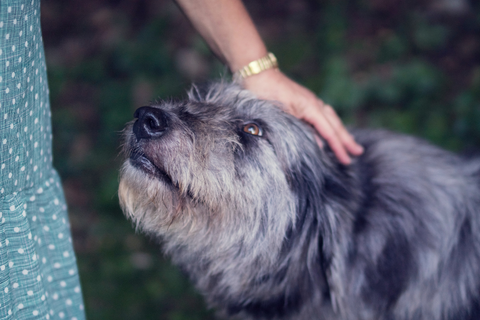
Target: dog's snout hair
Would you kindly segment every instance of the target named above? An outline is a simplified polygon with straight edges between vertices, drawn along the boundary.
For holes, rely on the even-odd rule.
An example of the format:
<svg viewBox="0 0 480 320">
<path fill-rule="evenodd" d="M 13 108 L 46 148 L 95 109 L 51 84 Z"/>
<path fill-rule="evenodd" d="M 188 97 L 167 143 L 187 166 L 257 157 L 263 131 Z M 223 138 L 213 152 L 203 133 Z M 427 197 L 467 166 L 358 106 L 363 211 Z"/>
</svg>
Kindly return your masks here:
<svg viewBox="0 0 480 320">
<path fill-rule="evenodd" d="M 123 210 L 139 229 L 154 237 L 163 238 L 164 250 L 186 272 L 210 304 L 218 309 L 221 316 L 244 319 L 347 320 L 476 320 L 480 319 L 480 159 L 465 159 L 415 138 L 380 130 L 353 130 L 352 134 L 366 151 L 349 166 L 341 165 L 327 146 L 319 148 L 312 129 L 271 102 L 259 100 L 237 86 L 220 82 L 192 88 L 186 100 L 162 102 L 138 109 L 134 116 L 138 119 L 126 126 L 124 150 L 126 159 L 121 174 L 119 196 Z"/>
</svg>

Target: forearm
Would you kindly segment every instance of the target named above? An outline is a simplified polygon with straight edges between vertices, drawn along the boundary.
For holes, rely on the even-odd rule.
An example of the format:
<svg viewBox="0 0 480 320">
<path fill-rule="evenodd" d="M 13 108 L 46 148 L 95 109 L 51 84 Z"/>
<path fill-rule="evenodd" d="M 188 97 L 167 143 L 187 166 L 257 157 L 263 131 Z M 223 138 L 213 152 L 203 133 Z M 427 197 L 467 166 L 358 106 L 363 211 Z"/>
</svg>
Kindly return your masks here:
<svg viewBox="0 0 480 320">
<path fill-rule="evenodd" d="M 232 72 L 236 71 L 250 62 L 265 56 L 267 54 L 267 50 L 262 40 L 248 14 L 243 4 L 240 0 L 175 0 L 182 9 L 197 30 L 207 42 L 216 55 L 225 63 L 226 63 Z"/>
</svg>

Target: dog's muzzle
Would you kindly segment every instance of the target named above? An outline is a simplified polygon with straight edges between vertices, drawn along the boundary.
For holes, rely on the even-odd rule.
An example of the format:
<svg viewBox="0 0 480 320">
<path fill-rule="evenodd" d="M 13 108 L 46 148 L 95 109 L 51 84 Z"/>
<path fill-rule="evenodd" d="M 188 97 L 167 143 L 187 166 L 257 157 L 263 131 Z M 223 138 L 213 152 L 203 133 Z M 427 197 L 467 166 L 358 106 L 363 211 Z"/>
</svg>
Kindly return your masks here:
<svg viewBox="0 0 480 320">
<path fill-rule="evenodd" d="M 130 164 L 146 173 L 154 176 L 166 182 L 171 184 L 171 180 L 167 173 L 148 158 L 143 149 L 145 144 L 139 142 L 143 139 L 145 141 L 161 138 L 168 130 L 168 119 L 165 112 L 158 108 L 146 106 L 138 108 L 133 115 L 137 119 L 133 125 L 133 132 L 137 142 L 131 141 L 130 156 Z"/>
<path fill-rule="evenodd" d="M 138 141 L 141 139 L 155 139 L 160 137 L 164 134 L 168 127 L 167 119 L 164 112 L 157 108 L 145 106 L 139 108 L 135 111 L 134 116 L 137 120 L 133 126 L 133 132 Z"/>
</svg>

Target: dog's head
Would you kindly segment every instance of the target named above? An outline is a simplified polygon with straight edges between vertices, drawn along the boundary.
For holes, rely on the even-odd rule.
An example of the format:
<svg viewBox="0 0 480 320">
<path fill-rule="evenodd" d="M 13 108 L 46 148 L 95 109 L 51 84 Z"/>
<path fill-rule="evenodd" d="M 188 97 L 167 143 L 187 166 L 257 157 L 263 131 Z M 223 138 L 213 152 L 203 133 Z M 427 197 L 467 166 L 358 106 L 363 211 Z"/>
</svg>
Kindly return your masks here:
<svg viewBox="0 0 480 320">
<path fill-rule="evenodd" d="M 195 246 L 206 241 L 222 241 L 216 245 L 226 248 L 273 237 L 268 243 L 277 242 L 275 250 L 280 246 L 287 229 L 294 224 L 299 206 L 309 204 L 299 203 L 298 193 L 305 193 L 306 181 L 316 181 L 318 186 L 322 178 L 322 169 L 328 159 L 317 145 L 312 130 L 300 121 L 283 111 L 271 102 L 259 100 L 237 86 L 223 83 L 214 83 L 203 88 L 193 87 L 186 101 L 166 101 L 138 109 L 135 113 L 137 120 L 129 124 L 125 130 L 124 148 L 126 157 L 121 176 L 119 195 L 124 210 L 139 227 L 148 233 L 174 239 L 177 245 Z"/>
</svg>

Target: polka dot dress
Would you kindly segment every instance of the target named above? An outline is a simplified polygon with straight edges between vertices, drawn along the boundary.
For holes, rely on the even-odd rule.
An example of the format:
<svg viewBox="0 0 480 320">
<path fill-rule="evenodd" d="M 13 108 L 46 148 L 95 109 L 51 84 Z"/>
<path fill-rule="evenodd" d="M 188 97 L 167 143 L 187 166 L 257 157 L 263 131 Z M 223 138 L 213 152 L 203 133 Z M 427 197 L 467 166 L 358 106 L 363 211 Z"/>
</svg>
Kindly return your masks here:
<svg viewBox="0 0 480 320">
<path fill-rule="evenodd" d="M 73 250 L 66 207 L 60 181 L 52 165 L 51 128 L 49 99 L 46 69 L 40 25 L 40 0 L 0 0 L 0 319 L 60 319 L 77 320 L 84 319 L 83 304 L 75 257 Z"/>
</svg>

